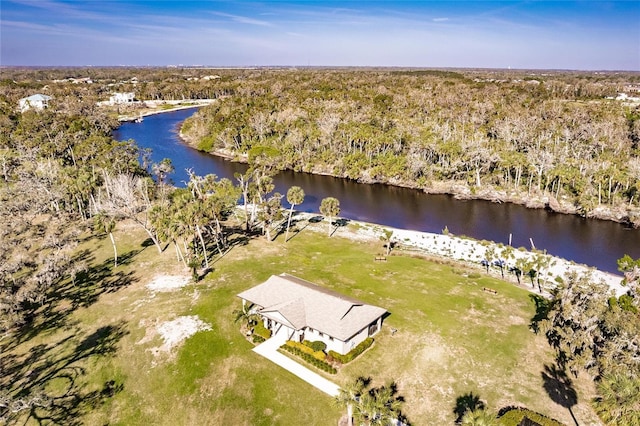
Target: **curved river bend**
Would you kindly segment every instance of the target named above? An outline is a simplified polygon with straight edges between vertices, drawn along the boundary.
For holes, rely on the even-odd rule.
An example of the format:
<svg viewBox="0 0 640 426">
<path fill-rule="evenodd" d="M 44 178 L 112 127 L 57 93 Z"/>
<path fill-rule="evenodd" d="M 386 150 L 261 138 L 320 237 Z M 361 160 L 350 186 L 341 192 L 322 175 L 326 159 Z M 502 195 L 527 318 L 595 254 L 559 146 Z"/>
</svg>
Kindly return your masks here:
<svg viewBox="0 0 640 426">
<path fill-rule="evenodd" d="M 617 223 L 530 209 L 509 203 L 497 204 L 481 200 L 460 201 L 446 195 L 429 195 L 417 190 L 381 185 L 361 184 L 344 179 L 286 171 L 275 176 L 276 191 L 285 194 L 289 187 L 296 185 L 302 187 L 306 193 L 305 202 L 297 209 L 317 213 L 321 199 L 330 196 L 339 198 L 342 218 L 375 223 L 403 229 L 440 233 L 446 226 L 451 233 L 508 244 L 510 232 L 513 247 L 530 247 L 528 238 L 532 238 L 536 247 L 556 256 L 616 273 L 617 269 L 616 261 L 625 254 L 640 259 L 640 230 L 629 229 Z M 196 110 L 186 109 L 146 117 L 142 123 L 125 123 L 113 134 L 117 140 L 134 139 L 140 148 L 152 148 L 152 161 L 158 162 L 164 158 L 170 158 L 175 168 L 173 182 L 182 187 L 188 179 L 185 169 L 192 168 L 197 175 L 213 174 L 232 179 L 235 172 L 244 172 L 247 166 L 196 151 L 183 144 L 178 136 L 178 125 Z"/>
</svg>

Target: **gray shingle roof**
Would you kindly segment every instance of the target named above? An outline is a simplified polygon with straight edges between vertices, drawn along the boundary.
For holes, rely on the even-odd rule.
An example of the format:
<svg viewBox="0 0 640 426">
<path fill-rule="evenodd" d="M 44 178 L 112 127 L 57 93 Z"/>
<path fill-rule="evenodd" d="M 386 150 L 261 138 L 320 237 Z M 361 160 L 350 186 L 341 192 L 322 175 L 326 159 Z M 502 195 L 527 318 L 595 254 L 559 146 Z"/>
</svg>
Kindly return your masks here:
<svg viewBox="0 0 640 426">
<path fill-rule="evenodd" d="M 273 275 L 263 283 L 237 295 L 241 298 L 262 307 L 261 312 L 278 312 L 299 330 L 306 326 L 343 341 L 347 340 L 386 313 L 385 309 L 367 304 L 363 302 L 290 275 L 282 274 L 277 276 Z"/>
</svg>

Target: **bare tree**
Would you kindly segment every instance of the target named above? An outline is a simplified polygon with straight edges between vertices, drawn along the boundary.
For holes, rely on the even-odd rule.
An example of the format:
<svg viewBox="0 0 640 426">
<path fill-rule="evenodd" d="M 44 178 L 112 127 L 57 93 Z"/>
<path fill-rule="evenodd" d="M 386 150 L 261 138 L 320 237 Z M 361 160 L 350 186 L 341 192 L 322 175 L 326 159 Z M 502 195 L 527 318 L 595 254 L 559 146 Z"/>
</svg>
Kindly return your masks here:
<svg viewBox="0 0 640 426">
<path fill-rule="evenodd" d="M 104 174 L 104 190 L 99 193 L 96 202 L 97 211 L 102 211 L 107 215 L 116 218 L 125 218 L 131 220 L 144 229 L 155 245 L 159 252 L 162 252 L 162 248 L 158 239 L 156 230 L 149 219 L 148 214 L 152 208 L 152 191 L 154 187 L 153 182 L 149 179 L 126 174 L 121 174 L 113 176 L 106 172 Z"/>
</svg>

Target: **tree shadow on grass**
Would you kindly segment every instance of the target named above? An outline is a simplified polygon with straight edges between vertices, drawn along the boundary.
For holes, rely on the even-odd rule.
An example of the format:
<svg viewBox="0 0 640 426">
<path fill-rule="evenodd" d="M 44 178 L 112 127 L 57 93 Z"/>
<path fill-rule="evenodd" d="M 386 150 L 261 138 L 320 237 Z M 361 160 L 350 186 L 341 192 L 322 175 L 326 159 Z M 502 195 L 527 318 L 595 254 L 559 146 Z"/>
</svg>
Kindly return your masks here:
<svg viewBox="0 0 640 426">
<path fill-rule="evenodd" d="M 145 248 L 150 247 L 155 245 L 154 241 L 150 238 L 148 238 L 141 243 L 141 247 Z"/>
<path fill-rule="evenodd" d="M 315 223 L 311 220 L 315 218 L 313 218 L 306 220 L 303 218 L 295 218 L 297 212 L 294 212 L 294 216 L 291 221 L 289 234 L 290 234 L 288 238 L 285 242 L 289 241 L 301 233 L 310 223 Z M 298 225 L 304 223 L 303 227 Z M 286 225 L 284 230 L 286 233 Z"/>
<path fill-rule="evenodd" d="M 225 230 L 223 254 L 219 254 L 217 247 L 214 243 L 215 248 L 214 253 L 216 253 L 209 261 L 210 265 L 213 265 L 219 261 L 236 247 L 248 245 L 251 240 L 261 237 L 259 233 L 248 233 L 240 227 L 236 226 L 237 227 L 227 227 Z"/>
<path fill-rule="evenodd" d="M 9 424 L 20 421 L 26 423 L 31 419 L 40 424 L 55 424 L 78 425 L 83 423 L 82 417 L 98 407 L 123 390 L 124 385 L 113 380 L 108 380 L 97 389 L 87 383 L 87 371 L 86 366 L 95 364 L 99 359 L 115 354 L 119 341 L 128 333 L 124 321 L 114 324 L 101 327 L 81 339 L 72 334 L 52 344 L 41 344 L 34 347 L 28 352 L 22 355 L 3 356 L 1 365 L 3 374 L 0 378 L 0 387 L 3 391 L 4 404 L 0 406 L 0 418 Z"/>
<path fill-rule="evenodd" d="M 543 381 L 543 386 L 549 397 L 557 404 L 568 409 L 576 425 L 579 425 L 572 411 L 572 407 L 576 405 L 578 401 L 577 393 L 573 387 L 572 380 L 567 376 L 566 372 L 554 364 L 545 364 L 544 369 L 541 373 Z"/>
<path fill-rule="evenodd" d="M 530 294 L 529 297 L 534 303 L 536 308 L 536 312 L 530 322 L 529 328 L 537 334 L 540 330 L 540 323 L 544 320 L 548 318 L 548 314 L 552 304 L 552 302 L 544 297 L 536 294 Z"/>
<path fill-rule="evenodd" d="M 456 415 L 456 423 L 460 423 L 464 414 L 468 411 L 478 410 L 477 409 L 481 410 L 485 408 L 485 404 L 478 395 L 474 395 L 472 391 L 456 398 L 456 402 L 452 412 Z"/>
<path fill-rule="evenodd" d="M 4 342 L 0 341 L 0 350 L 4 352 L 43 333 L 65 327 L 70 327 L 74 325 L 68 323 L 70 314 L 77 309 L 82 307 L 86 308 L 96 302 L 102 294 L 116 292 L 134 283 L 138 280 L 133 272 L 126 272 L 119 270 L 121 266 L 130 264 L 134 258 L 142 249 L 122 254 L 119 258 L 118 268 L 114 271 L 114 266 L 112 257 L 100 263 L 83 269 L 74 273 L 72 277 L 66 276 L 50 287 L 40 301 L 33 301 L 24 305 L 24 323 L 13 333 L 12 337 Z M 92 264 L 95 258 L 86 250 L 77 254 L 72 260 L 71 265 Z"/>
</svg>

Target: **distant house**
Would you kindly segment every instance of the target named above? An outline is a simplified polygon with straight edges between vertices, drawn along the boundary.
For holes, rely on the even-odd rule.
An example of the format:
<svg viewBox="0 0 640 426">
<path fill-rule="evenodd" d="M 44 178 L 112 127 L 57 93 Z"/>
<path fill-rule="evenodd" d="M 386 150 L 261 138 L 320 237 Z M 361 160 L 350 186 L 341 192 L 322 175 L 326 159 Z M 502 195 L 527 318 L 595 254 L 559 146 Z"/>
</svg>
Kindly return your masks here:
<svg viewBox="0 0 640 426">
<path fill-rule="evenodd" d="M 327 349 L 343 354 L 347 353 L 366 338 L 375 334 L 381 329 L 385 309 L 367 304 L 304 280 L 287 274 L 272 276 L 264 283 L 238 294 L 244 305 L 248 302 L 255 305 L 255 311 L 262 319 L 266 328 L 270 329 L 273 335 L 285 336 L 289 340 L 304 341 L 322 341 L 327 345 Z"/>
<path fill-rule="evenodd" d="M 41 110 L 48 107 L 48 103 L 51 97 L 46 95 L 40 94 L 36 94 L 19 100 L 19 108 L 21 112 L 26 111 L 30 109 L 34 109 Z"/>
<path fill-rule="evenodd" d="M 125 92 L 123 93 L 114 93 L 109 99 L 109 104 L 113 105 L 120 104 L 131 103 L 134 101 L 135 97 L 135 93 L 133 92 Z"/>
<path fill-rule="evenodd" d="M 619 93 L 617 97 L 614 99 L 621 101 L 632 102 L 640 102 L 640 97 L 634 97 L 630 96 L 625 93 Z"/>
</svg>

